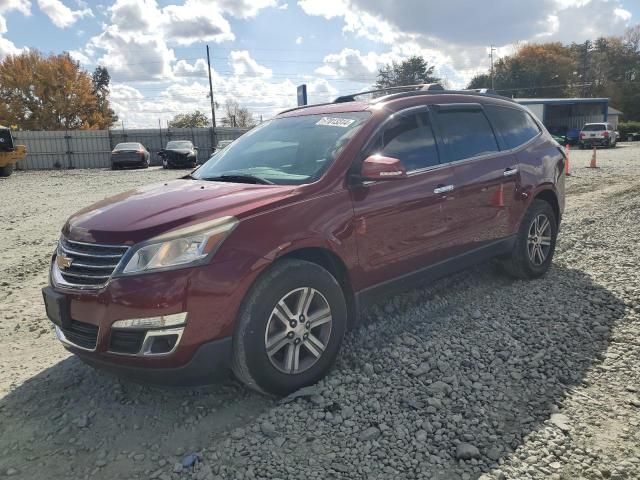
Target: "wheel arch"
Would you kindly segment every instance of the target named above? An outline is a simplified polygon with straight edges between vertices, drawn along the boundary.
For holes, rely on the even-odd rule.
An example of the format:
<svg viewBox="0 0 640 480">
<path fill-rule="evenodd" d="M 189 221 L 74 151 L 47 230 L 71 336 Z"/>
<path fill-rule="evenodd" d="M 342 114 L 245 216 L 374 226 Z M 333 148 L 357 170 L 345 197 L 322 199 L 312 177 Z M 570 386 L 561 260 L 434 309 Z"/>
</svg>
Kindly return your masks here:
<svg viewBox="0 0 640 480">
<path fill-rule="evenodd" d="M 357 316 L 355 300 L 355 295 L 352 287 L 351 280 L 346 264 L 337 254 L 330 250 L 322 247 L 304 247 L 295 250 L 289 251 L 275 259 L 275 262 L 282 259 L 290 258 L 307 261 L 319 265 L 333 275 L 339 283 L 344 295 L 347 306 L 348 318 L 348 328 L 353 328 L 357 323 Z"/>
<path fill-rule="evenodd" d="M 559 226 L 561 220 L 561 216 L 560 207 L 557 194 L 552 188 L 545 188 L 538 192 L 537 192 L 532 201 L 538 199 L 546 202 L 550 204 L 554 212 L 556 219 L 557 226 Z"/>
</svg>

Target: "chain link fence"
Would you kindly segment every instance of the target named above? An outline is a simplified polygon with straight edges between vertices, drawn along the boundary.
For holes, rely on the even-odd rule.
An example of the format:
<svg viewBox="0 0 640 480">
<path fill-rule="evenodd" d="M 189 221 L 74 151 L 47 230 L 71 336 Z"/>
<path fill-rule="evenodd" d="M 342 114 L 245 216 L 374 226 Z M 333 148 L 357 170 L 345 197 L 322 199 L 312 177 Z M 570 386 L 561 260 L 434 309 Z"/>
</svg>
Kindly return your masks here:
<svg viewBox="0 0 640 480">
<path fill-rule="evenodd" d="M 198 149 L 199 161 L 205 161 L 213 151 L 213 128 L 179 128 L 161 129 L 94 130 L 56 131 L 13 131 L 15 144 L 27 145 L 27 158 L 18 162 L 17 169 L 23 170 L 91 168 L 111 168 L 110 155 L 116 144 L 124 142 L 138 142 L 143 144 L 151 154 L 151 165 L 160 165 L 161 161 L 158 155 L 159 150 L 165 147 L 169 140 L 190 140 Z M 241 128 L 215 128 L 216 142 L 224 140 L 234 140 L 249 130 Z"/>
</svg>

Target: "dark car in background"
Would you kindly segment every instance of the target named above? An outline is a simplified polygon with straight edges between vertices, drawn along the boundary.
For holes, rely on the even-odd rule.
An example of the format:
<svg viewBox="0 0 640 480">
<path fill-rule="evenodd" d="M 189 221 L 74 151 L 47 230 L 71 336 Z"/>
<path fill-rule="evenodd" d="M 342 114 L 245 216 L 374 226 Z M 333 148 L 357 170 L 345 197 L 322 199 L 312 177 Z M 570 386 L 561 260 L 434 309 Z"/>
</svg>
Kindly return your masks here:
<svg viewBox="0 0 640 480">
<path fill-rule="evenodd" d="M 127 142 L 117 144 L 111 153 L 111 168 L 114 170 L 120 169 L 126 167 L 133 167 L 148 168 L 150 164 L 150 155 L 145 146 L 138 142 Z"/>
<path fill-rule="evenodd" d="M 168 142 L 165 148 L 161 150 L 158 154 L 162 161 L 163 168 L 195 168 L 197 164 L 197 154 L 198 148 L 194 146 L 192 142 L 187 140 L 174 140 Z"/>
<path fill-rule="evenodd" d="M 347 329 L 357 325 L 360 310 L 388 295 L 496 257 L 509 274 L 527 280 L 545 275 L 551 264 L 564 205 L 565 153 L 527 109 L 505 97 L 466 91 L 433 90 L 429 85 L 405 90 L 387 89 L 380 98 L 360 102 L 357 94 L 341 97 L 332 103 L 295 108 L 266 121 L 228 146 L 190 175 L 129 191 L 85 208 L 67 220 L 51 260 L 50 285 L 43 290 L 46 310 L 63 345 L 88 363 L 151 381 L 203 382 L 231 368 L 239 379 L 258 391 L 284 394 L 320 380 L 335 360 Z"/>
</svg>

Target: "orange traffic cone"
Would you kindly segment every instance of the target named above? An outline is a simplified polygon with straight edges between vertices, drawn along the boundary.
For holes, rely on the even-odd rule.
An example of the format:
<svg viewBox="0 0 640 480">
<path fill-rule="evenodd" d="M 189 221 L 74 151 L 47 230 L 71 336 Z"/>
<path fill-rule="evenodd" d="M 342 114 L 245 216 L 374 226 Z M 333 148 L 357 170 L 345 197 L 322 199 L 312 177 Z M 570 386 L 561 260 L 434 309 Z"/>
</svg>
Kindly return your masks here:
<svg viewBox="0 0 640 480">
<path fill-rule="evenodd" d="M 504 199 L 503 188 L 504 188 L 502 183 L 500 183 L 499 189 L 496 191 L 491 200 L 492 206 L 497 207 L 499 208 L 504 207 Z"/>
<path fill-rule="evenodd" d="M 595 146 L 593 149 L 593 152 L 590 164 L 588 168 L 598 168 L 597 165 L 597 158 L 596 160 L 597 152 L 596 154 L 597 150 Z"/>
<path fill-rule="evenodd" d="M 570 145 L 567 143 L 565 147 L 565 154 L 566 158 L 565 167 L 565 174 L 566 176 L 570 176 L 570 166 L 569 162 L 570 152 Z"/>
</svg>

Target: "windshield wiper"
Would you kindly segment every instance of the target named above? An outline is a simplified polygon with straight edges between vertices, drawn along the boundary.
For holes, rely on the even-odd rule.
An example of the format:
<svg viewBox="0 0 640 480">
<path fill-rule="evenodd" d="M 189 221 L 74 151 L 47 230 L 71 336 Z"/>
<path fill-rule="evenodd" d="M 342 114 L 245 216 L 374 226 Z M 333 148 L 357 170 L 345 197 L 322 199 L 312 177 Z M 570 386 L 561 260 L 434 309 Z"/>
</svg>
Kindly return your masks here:
<svg viewBox="0 0 640 480">
<path fill-rule="evenodd" d="M 266 179 L 247 174 L 227 174 L 224 175 L 209 177 L 196 178 L 200 180 L 211 181 L 217 181 L 237 183 L 245 183 L 258 184 L 273 185 L 274 183 Z"/>
</svg>

